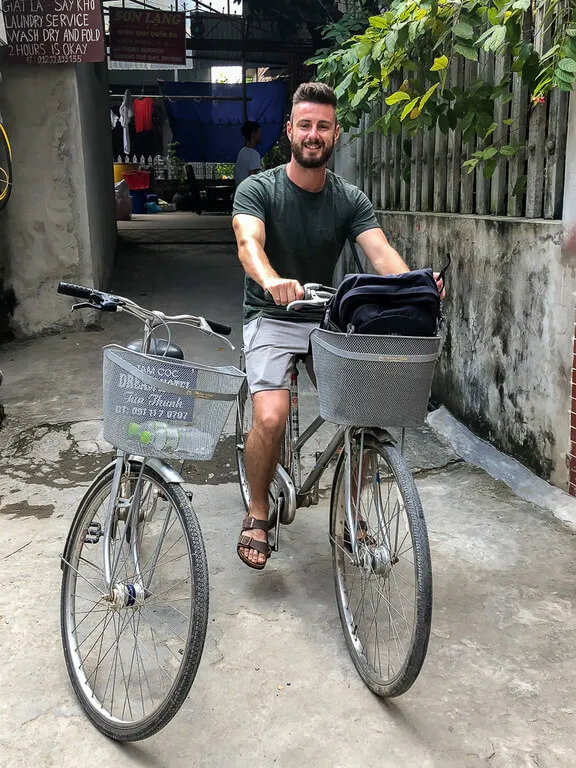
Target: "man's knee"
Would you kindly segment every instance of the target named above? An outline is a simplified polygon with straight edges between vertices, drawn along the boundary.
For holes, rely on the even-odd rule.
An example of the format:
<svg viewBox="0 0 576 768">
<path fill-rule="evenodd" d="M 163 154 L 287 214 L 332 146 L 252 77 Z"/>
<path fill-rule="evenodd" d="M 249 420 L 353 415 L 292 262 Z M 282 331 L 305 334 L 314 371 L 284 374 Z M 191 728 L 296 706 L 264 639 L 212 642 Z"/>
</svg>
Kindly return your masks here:
<svg viewBox="0 0 576 768">
<path fill-rule="evenodd" d="M 275 441 L 280 438 L 285 428 L 289 410 L 289 394 L 287 390 L 271 391 L 259 392 L 254 395 L 253 405 L 254 421 L 253 425 L 261 435 Z"/>
</svg>

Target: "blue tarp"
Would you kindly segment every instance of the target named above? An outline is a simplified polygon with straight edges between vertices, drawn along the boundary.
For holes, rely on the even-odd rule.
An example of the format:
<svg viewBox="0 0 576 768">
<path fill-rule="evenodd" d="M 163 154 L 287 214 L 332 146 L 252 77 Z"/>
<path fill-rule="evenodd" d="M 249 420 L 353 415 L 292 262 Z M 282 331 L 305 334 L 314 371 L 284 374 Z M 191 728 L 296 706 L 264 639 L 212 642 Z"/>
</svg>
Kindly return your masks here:
<svg viewBox="0 0 576 768">
<path fill-rule="evenodd" d="M 244 144 L 244 138 L 240 130 L 243 122 L 242 85 L 176 82 L 161 82 L 162 92 L 167 95 L 218 96 L 238 97 L 238 101 L 185 100 L 164 101 L 174 138 L 178 142 L 177 153 L 182 160 L 190 162 L 235 162 L 238 152 Z M 285 101 L 285 85 L 281 80 L 263 83 L 249 83 L 246 87 L 248 100 L 247 107 L 248 119 L 256 121 L 262 126 L 262 142 L 257 149 L 262 156 L 271 149 L 280 137 L 283 128 Z"/>
</svg>

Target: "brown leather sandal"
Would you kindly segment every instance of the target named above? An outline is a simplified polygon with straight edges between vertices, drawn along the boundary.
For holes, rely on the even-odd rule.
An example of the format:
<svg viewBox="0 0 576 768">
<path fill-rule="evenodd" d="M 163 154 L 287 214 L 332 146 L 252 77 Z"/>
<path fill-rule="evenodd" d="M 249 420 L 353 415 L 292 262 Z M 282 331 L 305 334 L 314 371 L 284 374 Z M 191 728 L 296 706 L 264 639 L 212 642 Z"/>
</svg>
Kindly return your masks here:
<svg viewBox="0 0 576 768">
<path fill-rule="evenodd" d="M 266 563 L 255 563 L 244 556 L 241 552 L 241 548 L 253 549 L 266 556 L 266 560 L 270 558 L 271 553 L 271 549 L 267 541 L 265 542 L 257 540 L 250 536 L 244 534 L 245 531 L 256 530 L 262 530 L 268 533 L 269 529 L 268 521 L 261 520 L 248 516 L 242 521 L 242 532 L 239 537 L 237 547 L 237 553 L 240 558 L 247 566 L 261 571 L 265 567 Z"/>
</svg>

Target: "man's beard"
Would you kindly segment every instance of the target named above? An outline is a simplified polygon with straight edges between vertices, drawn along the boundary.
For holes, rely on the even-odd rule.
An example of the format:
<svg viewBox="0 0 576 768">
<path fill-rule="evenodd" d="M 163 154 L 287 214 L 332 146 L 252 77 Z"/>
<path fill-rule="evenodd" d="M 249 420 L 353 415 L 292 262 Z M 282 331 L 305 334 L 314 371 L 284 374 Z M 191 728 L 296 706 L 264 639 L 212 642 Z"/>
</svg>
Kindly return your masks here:
<svg viewBox="0 0 576 768">
<path fill-rule="evenodd" d="M 324 148 L 320 155 L 316 157 L 304 157 L 304 151 L 305 147 L 303 143 L 291 142 L 291 147 L 292 153 L 298 165 L 304 168 L 310 169 L 319 168 L 323 166 L 327 163 L 333 152 L 334 148 L 334 142 L 328 148 L 324 142 L 318 142 L 315 146 L 319 147 L 323 146 Z"/>
</svg>

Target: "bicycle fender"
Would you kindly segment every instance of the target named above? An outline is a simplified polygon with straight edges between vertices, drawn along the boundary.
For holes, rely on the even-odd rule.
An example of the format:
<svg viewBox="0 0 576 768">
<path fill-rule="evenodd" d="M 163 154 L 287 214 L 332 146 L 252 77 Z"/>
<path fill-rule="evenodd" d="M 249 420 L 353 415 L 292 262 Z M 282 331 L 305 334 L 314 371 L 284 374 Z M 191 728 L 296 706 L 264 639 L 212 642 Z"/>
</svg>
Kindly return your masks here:
<svg viewBox="0 0 576 768">
<path fill-rule="evenodd" d="M 147 466 L 157 473 L 166 483 L 184 483 L 182 476 L 172 467 L 162 460 L 157 458 L 147 458 L 146 461 Z M 91 486 L 101 479 L 101 477 L 114 468 L 117 459 L 114 459 L 99 472 L 92 482 Z M 129 461 L 141 463 L 145 460 L 141 456 L 129 455 Z"/>
<path fill-rule="evenodd" d="M 184 481 L 180 474 L 170 466 L 160 459 L 154 458 L 148 458 L 145 463 L 167 483 L 174 483 L 183 484 Z M 86 491 L 77 509 L 81 507 L 94 487 L 104 475 L 114 469 L 118 459 L 114 459 L 98 473 L 89 487 Z M 64 560 L 70 560 L 70 555 L 72 531 L 73 525 L 69 530 L 60 564 L 62 570 L 64 564 Z M 130 455 L 128 461 L 141 464 L 144 459 L 142 457 Z"/>
</svg>

